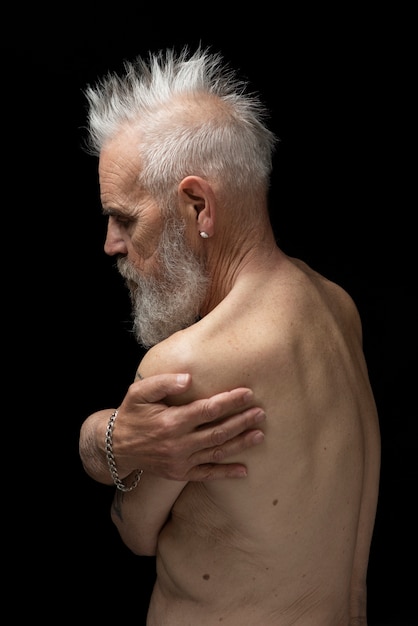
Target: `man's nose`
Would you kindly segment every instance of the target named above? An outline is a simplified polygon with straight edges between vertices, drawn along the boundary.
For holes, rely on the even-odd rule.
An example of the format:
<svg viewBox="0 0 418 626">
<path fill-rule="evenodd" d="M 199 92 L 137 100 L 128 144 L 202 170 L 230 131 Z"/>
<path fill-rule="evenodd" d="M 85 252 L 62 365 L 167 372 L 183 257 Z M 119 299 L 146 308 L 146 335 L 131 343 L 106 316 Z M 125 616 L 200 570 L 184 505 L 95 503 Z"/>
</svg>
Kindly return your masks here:
<svg viewBox="0 0 418 626">
<path fill-rule="evenodd" d="M 114 219 L 110 216 L 108 223 L 107 232 L 105 241 L 104 246 L 104 250 L 107 255 L 112 256 L 119 254 L 123 254 L 123 255 L 127 253 L 127 249 L 125 241 L 120 229 L 117 225 Z"/>
</svg>

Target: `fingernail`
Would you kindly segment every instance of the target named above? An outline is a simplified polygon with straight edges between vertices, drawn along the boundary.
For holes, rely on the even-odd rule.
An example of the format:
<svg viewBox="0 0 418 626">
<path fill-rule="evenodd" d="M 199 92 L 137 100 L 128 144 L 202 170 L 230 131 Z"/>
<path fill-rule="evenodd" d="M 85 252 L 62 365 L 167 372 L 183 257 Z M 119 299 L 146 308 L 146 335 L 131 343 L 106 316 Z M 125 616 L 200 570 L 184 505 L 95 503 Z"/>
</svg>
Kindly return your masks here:
<svg viewBox="0 0 418 626">
<path fill-rule="evenodd" d="M 257 423 L 265 420 L 266 419 L 266 415 L 264 411 L 260 410 L 255 416 L 255 422 Z"/>
<path fill-rule="evenodd" d="M 248 390 L 243 396 L 242 398 L 243 398 L 244 403 L 247 403 L 253 400 L 253 394 L 252 390 Z"/>
<path fill-rule="evenodd" d="M 258 432 L 254 433 L 252 440 L 254 444 L 257 444 L 263 442 L 265 437 L 263 432 L 261 431 L 256 431 Z"/>
</svg>

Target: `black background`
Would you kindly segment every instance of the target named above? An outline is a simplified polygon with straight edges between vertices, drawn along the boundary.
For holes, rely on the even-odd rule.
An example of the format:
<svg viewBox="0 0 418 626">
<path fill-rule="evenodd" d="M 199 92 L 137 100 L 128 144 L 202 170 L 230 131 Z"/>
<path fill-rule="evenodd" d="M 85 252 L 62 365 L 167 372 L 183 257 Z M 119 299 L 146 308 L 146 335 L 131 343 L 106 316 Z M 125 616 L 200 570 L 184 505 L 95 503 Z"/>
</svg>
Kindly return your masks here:
<svg viewBox="0 0 418 626">
<path fill-rule="evenodd" d="M 54 619 L 83 617 L 110 624 L 127 618 L 143 625 L 154 574 L 154 559 L 134 557 L 121 543 L 108 517 L 113 490 L 95 483 L 84 474 L 78 456 L 78 432 L 89 412 L 119 403 L 142 355 L 130 332 L 130 307 L 126 290 L 103 249 L 105 223 L 100 213 L 95 160 L 82 150 L 86 109 L 82 89 L 107 71 L 121 69 L 123 60 L 161 47 L 204 44 L 219 52 L 250 81 L 271 109 L 271 126 L 280 139 L 271 189 L 271 215 L 278 242 L 287 253 L 298 256 L 347 289 L 356 301 L 363 321 L 364 347 L 380 416 L 382 439 L 381 491 L 369 567 L 369 626 L 414 624 L 417 556 L 416 541 L 417 440 L 415 394 L 416 279 L 412 271 L 415 195 L 407 191 L 412 175 L 411 105 L 413 78 L 410 68 L 410 15 L 306 13 L 290 17 L 266 11 L 224 18 L 220 9 L 183 8 L 176 14 L 159 9 L 101 16 L 64 12 L 47 25 L 39 13 L 9 22 L 1 47 L 4 134 L 9 140 L 3 155 L 6 166 L 3 233 L 8 244 L 4 251 L 5 282 L 12 284 L 5 309 L 16 329 L 18 360 L 10 367 L 17 426 L 16 450 L 29 446 L 27 457 L 21 452 L 21 475 L 28 488 L 16 490 L 22 510 L 16 546 L 17 575 L 10 578 L 22 593 L 22 606 L 14 607 L 18 614 L 29 610 L 24 599 L 30 594 L 32 616 Z"/>
</svg>

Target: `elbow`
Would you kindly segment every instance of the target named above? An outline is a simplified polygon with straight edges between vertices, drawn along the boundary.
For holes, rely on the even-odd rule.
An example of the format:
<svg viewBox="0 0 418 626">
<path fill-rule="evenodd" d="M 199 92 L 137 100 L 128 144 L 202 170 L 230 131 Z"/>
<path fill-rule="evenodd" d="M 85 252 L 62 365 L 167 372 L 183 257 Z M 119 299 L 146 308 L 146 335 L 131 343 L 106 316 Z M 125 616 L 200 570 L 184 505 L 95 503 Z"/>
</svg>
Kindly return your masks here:
<svg viewBox="0 0 418 626">
<path fill-rule="evenodd" d="M 112 507 L 111 518 L 118 531 L 120 538 L 127 548 L 134 554 L 138 556 L 155 556 L 157 551 L 157 536 L 155 536 L 145 528 L 138 528 L 138 526 L 134 524 L 132 525 L 121 519 Z"/>
<path fill-rule="evenodd" d="M 149 538 L 145 537 L 142 537 L 140 533 L 136 533 L 133 537 L 132 533 L 122 531 L 118 528 L 120 538 L 125 545 L 134 555 L 139 556 L 152 557 L 156 556 L 157 548 L 156 542 L 150 542 Z"/>
<path fill-rule="evenodd" d="M 131 552 L 137 556 L 152 557 L 156 557 L 156 545 L 153 546 L 142 543 L 138 545 L 130 545 L 122 538 L 125 544 L 129 548 Z"/>
</svg>

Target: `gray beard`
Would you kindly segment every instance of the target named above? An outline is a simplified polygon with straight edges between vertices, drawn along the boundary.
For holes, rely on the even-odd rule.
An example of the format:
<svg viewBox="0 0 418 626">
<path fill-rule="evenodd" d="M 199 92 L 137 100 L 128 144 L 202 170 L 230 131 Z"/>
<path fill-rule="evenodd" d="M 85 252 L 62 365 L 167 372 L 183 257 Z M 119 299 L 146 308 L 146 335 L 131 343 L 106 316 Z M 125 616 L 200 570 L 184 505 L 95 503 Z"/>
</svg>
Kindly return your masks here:
<svg viewBox="0 0 418 626">
<path fill-rule="evenodd" d="M 133 330 L 137 341 L 146 348 L 153 346 L 179 330 L 190 326 L 197 320 L 201 306 L 206 296 L 209 283 L 209 277 L 202 263 L 187 245 L 184 236 L 184 223 L 175 218 L 169 218 L 166 222 L 157 251 L 157 257 L 160 261 L 157 276 L 142 277 L 125 257 L 120 257 L 117 261 L 117 268 L 125 280 L 130 292 L 132 306 Z"/>
</svg>

